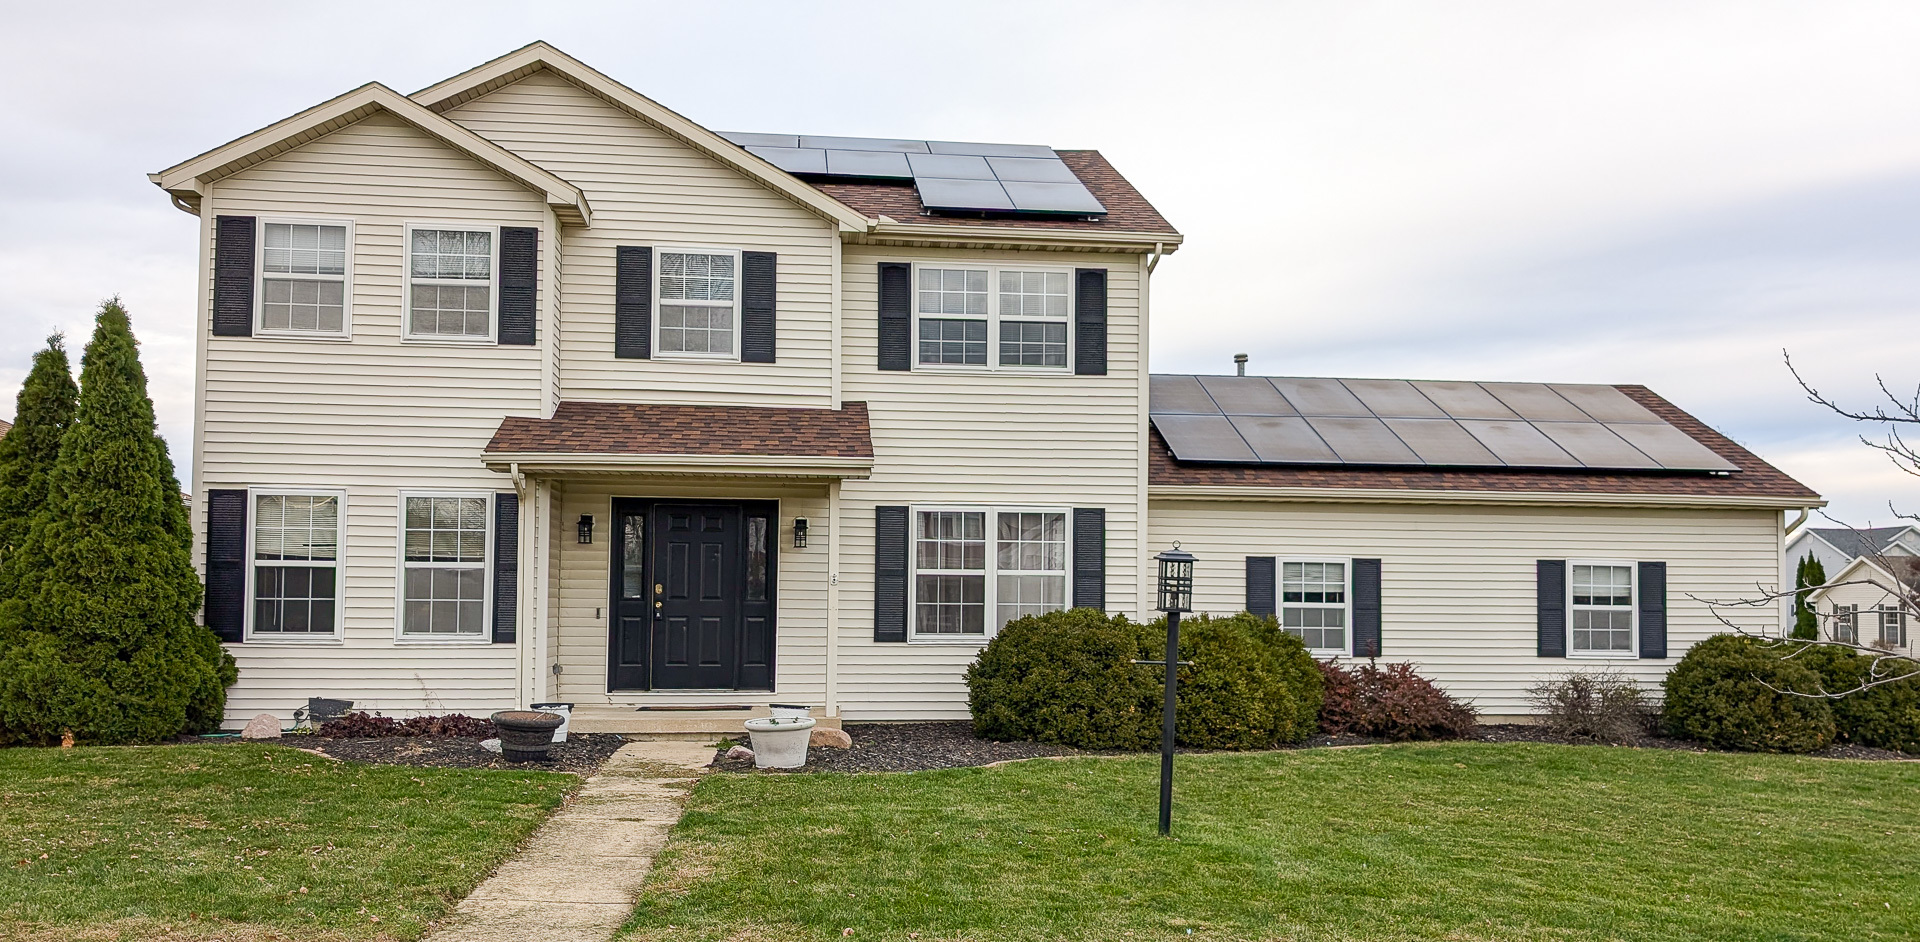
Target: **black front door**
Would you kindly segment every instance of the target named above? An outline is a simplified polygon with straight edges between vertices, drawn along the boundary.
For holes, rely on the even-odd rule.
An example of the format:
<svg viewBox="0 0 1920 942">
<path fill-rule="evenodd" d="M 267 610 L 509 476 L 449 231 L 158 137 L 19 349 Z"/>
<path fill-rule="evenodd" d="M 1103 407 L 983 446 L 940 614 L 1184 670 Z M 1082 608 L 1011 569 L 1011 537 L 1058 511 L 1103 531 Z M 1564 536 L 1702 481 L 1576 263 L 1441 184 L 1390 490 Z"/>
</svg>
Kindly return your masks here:
<svg viewBox="0 0 1920 942">
<path fill-rule="evenodd" d="M 773 669 L 775 557 L 772 539 L 778 509 L 772 502 L 657 502 L 621 499 L 614 502 L 609 688 L 615 690 L 656 689 L 772 689 Z"/>
</svg>

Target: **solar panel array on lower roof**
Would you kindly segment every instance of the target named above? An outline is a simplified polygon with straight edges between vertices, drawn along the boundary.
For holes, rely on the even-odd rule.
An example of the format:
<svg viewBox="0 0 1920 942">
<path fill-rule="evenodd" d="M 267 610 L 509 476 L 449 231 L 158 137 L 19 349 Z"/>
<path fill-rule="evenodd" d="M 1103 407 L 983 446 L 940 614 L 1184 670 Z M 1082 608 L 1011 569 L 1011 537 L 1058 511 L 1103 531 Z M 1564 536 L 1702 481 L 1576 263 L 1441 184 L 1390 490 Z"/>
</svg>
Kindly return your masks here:
<svg viewBox="0 0 1920 942">
<path fill-rule="evenodd" d="M 1273 377 L 1153 375 L 1150 382 L 1150 419 L 1178 460 L 1204 463 L 1719 472 L 1738 471 L 1736 466 L 1611 385 L 1485 383 Z"/>
<path fill-rule="evenodd" d="M 1108 211 L 1055 152 L 1047 146 L 833 137 L 726 132 L 722 136 L 789 173 L 811 176 L 913 181 L 923 205 L 934 210 L 976 212 L 1055 214 L 1081 216 L 1103 215 Z"/>
</svg>

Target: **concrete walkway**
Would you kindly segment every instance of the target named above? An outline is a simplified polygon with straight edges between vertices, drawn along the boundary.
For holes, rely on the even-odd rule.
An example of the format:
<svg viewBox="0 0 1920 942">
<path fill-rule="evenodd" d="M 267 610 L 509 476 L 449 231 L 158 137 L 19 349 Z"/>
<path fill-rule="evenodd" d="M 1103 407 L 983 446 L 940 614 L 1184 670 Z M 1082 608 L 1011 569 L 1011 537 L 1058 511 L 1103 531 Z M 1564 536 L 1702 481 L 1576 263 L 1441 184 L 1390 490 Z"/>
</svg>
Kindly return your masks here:
<svg viewBox="0 0 1920 942">
<path fill-rule="evenodd" d="M 606 942 L 625 921 L 637 893 L 669 831 L 682 814 L 684 801 L 698 773 L 712 759 L 712 745 L 694 742 L 650 741 L 630 743 L 617 751 L 568 804 L 536 832 L 525 848 L 458 905 L 446 924 L 426 936 L 430 942 Z"/>
</svg>

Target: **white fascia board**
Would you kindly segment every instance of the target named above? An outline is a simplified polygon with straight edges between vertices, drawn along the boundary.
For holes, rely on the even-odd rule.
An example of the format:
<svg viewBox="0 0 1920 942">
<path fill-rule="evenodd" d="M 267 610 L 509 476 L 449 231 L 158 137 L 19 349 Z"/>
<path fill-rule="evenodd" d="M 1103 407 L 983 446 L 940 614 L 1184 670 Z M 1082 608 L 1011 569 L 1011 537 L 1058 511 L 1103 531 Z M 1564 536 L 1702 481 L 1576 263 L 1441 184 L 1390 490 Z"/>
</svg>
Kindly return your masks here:
<svg viewBox="0 0 1920 942">
<path fill-rule="evenodd" d="M 486 452 L 481 459 L 490 470 L 509 473 L 513 470 L 532 475 L 599 474 L 799 478 L 869 478 L 874 463 L 872 457 L 848 458 L 813 456 L 707 455 L 661 454 L 654 455 Z"/>
<path fill-rule="evenodd" d="M 843 240 L 859 244 L 889 244 L 976 248 L 1063 248 L 1117 251 L 1133 253 L 1158 251 L 1170 255 L 1183 243 L 1183 235 L 1141 232 L 1039 229 L 1014 226 L 944 226 L 935 224 L 903 223 L 884 216 L 868 233 L 843 235 Z"/>
<path fill-rule="evenodd" d="M 1413 504 L 1466 504 L 1528 506 L 1606 506 L 1663 508 L 1797 509 L 1808 504 L 1804 498 L 1781 498 L 1746 496 L 1719 496 L 1489 491 L 1460 491 L 1378 488 L 1327 487 L 1269 487 L 1218 485 L 1150 485 L 1149 498 L 1234 501 L 1315 502 Z M 1812 506 L 1825 506 L 1824 500 Z"/>
</svg>

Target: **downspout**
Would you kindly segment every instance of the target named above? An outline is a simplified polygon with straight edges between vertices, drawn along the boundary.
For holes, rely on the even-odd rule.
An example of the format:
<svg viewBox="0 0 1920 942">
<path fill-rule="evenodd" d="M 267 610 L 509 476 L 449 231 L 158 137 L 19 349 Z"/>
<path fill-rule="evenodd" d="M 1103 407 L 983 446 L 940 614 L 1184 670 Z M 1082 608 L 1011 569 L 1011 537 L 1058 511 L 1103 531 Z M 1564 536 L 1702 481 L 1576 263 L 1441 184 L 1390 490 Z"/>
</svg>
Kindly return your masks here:
<svg viewBox="0 0 1920 942">
<path fill-rule="evenodd" d="M 1786 524 L 1783 531 L 1783 535 L 1790 536 L 1807 520 L 1810 514 L 1810 508 L 1800 508 L 1798 516 L 1790 523 Z"/>
<path fill-rule="evenodd" d="M 1146 268 L 1149 275 L 1152 274 L 1163 255 L 1163 243 L 1155 242 L 1152 254 L 1148 260 Z"/>
<path fill-rule="evenodd" d="M 521 589 L 516 602 L 520 609 L 515 613 L 516 623 L 523 629 L 516 631 L 516 654 L 515 658 L 517 706 L 524 708 L 538 697 L 537 693 L 529 690 L 527 663 L 531 650 L 526 641 L 532 634 L 532 619 L 527 617 L 527 600 L 531 594 L 524 590 L 530 585 L 523 571 L 515 575 Z M 510 475 L 517 496 L 520 519 L 520 529 L 523 539 L 530 529 L 526 524 L 530 508 L 526 493 L 526 481 L 516 462 L 510 464 Z M 529 558 L 537 555 L 523 550 L 519 555 L 523 570 Z"/>
</svg>

